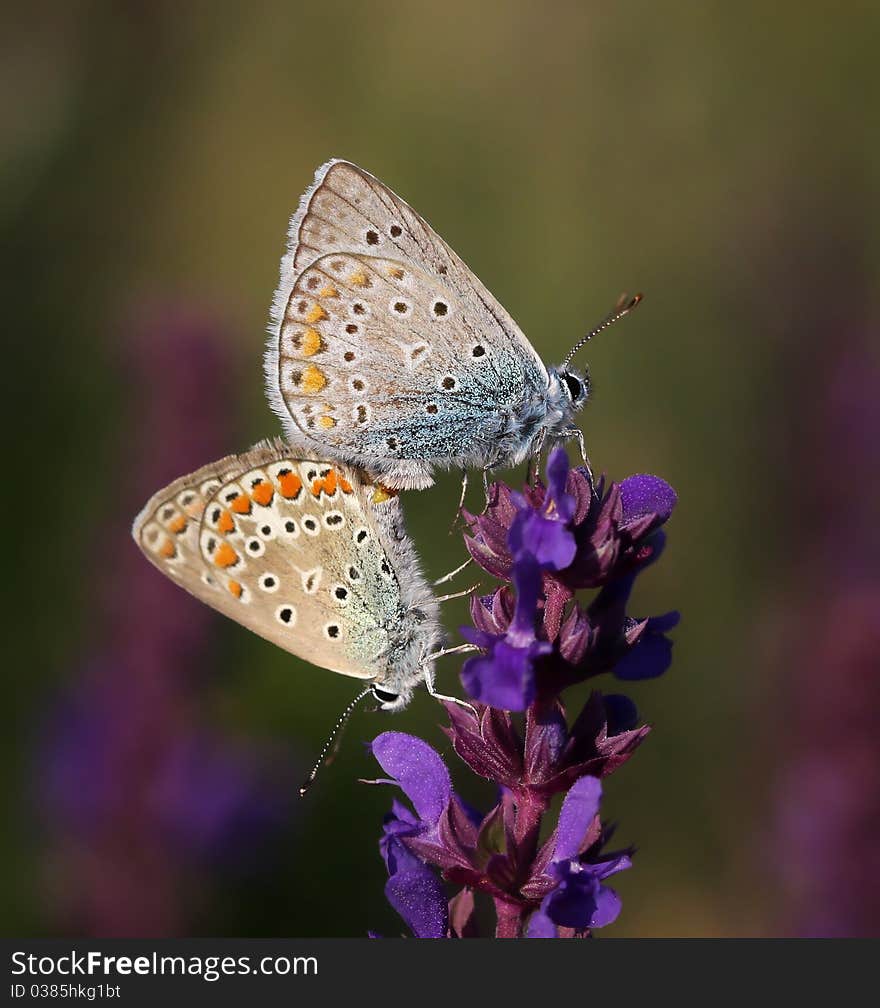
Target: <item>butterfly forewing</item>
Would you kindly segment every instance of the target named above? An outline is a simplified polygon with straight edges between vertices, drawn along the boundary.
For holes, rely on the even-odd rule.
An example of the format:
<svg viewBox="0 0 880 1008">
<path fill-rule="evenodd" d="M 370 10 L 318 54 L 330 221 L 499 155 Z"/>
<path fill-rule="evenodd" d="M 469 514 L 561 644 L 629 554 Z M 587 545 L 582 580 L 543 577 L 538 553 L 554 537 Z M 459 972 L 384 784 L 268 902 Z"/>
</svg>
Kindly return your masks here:
<svg viewBox="0 0 880 1008">
<path fill-rule="evenodd" d="M 281 444 L 271 444 L 199 471 L 156 495 L 135 523 L 134 536 L 152 562 L 194 595 L 290 653 L 328 669 L 351 676 L 382 679 L 387 663 L 386 656 L 406 615 L 397 563 L 388 550 L 389 513 L 400 507 L 395 499 L 376 504 L 371 500 L 376 489 L 347 467 L 285 457 L 290 453 Z"/>
<path fill-rule="evenodd" d="M 273 328 L 266 365 L 270 398 L 294 443 L 335 446 L 340 457 L 385 471 L 391 466 L 393 485 L 428 485 L 430 466 L 484 453 L 498 432 L 498 411 L 547 385 L 547 371 L 515 323 L 451 249 L 410 207 L 369 174 L 346 162 L 331 162 L 320 170 L 291 225 L 291 250 L 282 264 L 281 284 L 275 300 Z M 394 479 L 394 462 L 411 459 L 409 482 Z M 414 471 L 416 461 L 422 468 L 421 479 Z"/>
</svg>

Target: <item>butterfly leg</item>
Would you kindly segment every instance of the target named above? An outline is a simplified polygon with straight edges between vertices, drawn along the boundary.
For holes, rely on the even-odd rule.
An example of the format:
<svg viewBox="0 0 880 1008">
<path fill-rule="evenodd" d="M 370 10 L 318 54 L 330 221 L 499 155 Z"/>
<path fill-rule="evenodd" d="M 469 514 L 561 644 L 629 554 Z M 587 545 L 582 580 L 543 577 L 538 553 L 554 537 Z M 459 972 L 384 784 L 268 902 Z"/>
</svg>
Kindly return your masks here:
<svg viewBox="0 0 880 1008">
<path fill-rule="evenodd" d="M 561 432 L 563 438 L 575 438 L 577 441 L 583 465 L 585 468 L 592 495 L 598 497 L 592 470 L 589 460 L 586 453 L 585 442 L 583 432 L 578 428 L 570 428 Z"/>
<path fill-rule="evenodd" d="M 478 582 L 467 589 L 457 592 L 448 594 L 435 598 L 435 602 L 442 603 L 454 599 L 471 595 L 481 586 Z"/>
<path fill-rule="evenodd" d="M 474 644 L 463 644 L 454 647 L 442 649 L 428 655 L 423 658 L 423 663 L 433 662 L 439 658 L 453 654 L 467 653 L 482 650 Z"/>
<path fill-rule="evenodd" d="M 541 458 L 546 439 L 546 430 L 544 428 L 539 432 L 533 452 L 529 460 L 527 478 L 530 485 L 535 486 L 538 480 Z"/>
<path fill-rule="evenodd" d="M 468 485 L 468 473 L 467 469 L 462 469 L 462 479 L 460 497 L 454 518 L 449 530 L 449 535 L 452 535 L 455 531 L 459 521 L 461 519 Z"/>
<path fill-rule="evenodd" d="M 470 557 L 456 568 L 433 582 L 433 586 L 436 587 L 451 580 L 473 562 L 473 558 Z"/>
<path fill-rule="evenodd" d="M 489 475 L 495 467 L 495 463 L 484 467 L 481 471 L 483 486 L 485 497 L 485 503 L 480 515 L 485 515 L 489 508 L 492 504 L 490 488 Z"/>
<path fill-rule="evenodd" d="M 435 699 L 441 702 L 448 702 L 467 710 L 477 717 L 476 710 L 467 702 L 455 697 L 445 695 L 440 693 L 435 689 L 434 674 L 433 666 L 425 665 L 423 671 L 426 687 L 429 694 Z"/>
</svg>

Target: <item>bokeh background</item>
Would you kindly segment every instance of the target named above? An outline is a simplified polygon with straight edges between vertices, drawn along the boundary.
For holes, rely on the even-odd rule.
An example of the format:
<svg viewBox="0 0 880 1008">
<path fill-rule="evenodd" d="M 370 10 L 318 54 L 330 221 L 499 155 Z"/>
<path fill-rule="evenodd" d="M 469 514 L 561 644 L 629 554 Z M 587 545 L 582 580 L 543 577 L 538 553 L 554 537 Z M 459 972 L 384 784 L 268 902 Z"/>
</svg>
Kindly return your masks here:
<svg viewBox="0 0 880 1008">
<path fill-rule="evenodd" d="M 375 843 L 390 794 L 355 782 L 375 772 L 360 743 L 389 725 L 375 713 L 356 716 L 340 756 L 304 803 L 294 792 L 354 683 L 302 664 L 203 608 L 152 570 L 128 538 L 130 520 L 151 491 L 181 473 L 278 430 L 263 397 L 259 355 L 288 217 L 321 161 L 341 155 L 376 173 L 430 220 L 512 313 L 546 360 L 555 360 L 627 290 L 644 290 L 645 305 L 588 349 L 596 396 L 582 419 L 594 464 L 615 479 L 646 470 L 666 477 L 681 495 L 665 557 L 639 584 L 636 610 L 682 610 L 670 673 L 630 691 L 655 730 L 633 761 L 609 783 L 606 809 L 640 853 L 621 881 L 625 912 L 606 935 L 880 935 L 880 575 L 878 539 L 880 404 L 880 132 L 877 125 L 879 12 L 876 3 L 705 3 L 369 2 L 146 3 L 74 1 L 20 5 L 3 28 L 1 202 L 8 451 L 5 519 L 3 792 L 6 802 L 0 861 L 4 932 L 21 935 L 358 935 L 401 930 L 381 891 L 386 877 Z M 412 534 L 434 576 L 462 549 L 438 533 L 455 509 L 456 479 L 404 500 Z M 423 694 L 394 724 L 445 748 L 437 707 Z M 439 675 L 443 688 L 459 689 L 452 659 Z M 453 631 L 465 618 L 463 604 L 446 614 Z"/>
</svg>

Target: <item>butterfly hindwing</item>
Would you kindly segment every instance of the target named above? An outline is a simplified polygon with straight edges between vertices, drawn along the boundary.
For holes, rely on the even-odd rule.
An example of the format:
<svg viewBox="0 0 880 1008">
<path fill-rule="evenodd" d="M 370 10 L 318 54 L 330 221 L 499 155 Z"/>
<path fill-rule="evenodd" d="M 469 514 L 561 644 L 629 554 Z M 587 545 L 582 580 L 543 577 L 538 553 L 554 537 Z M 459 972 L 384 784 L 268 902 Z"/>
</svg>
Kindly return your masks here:
<svg viewBox="0 0 880 1008">
<path fill-rule="evenodd" d="M 348 467 L 292 458 L 282 444 L 269 444 L 203 469 L 156 495 L 135 523 L 134 536 L 152 562 L 194 595 L 285 650 L 315 664 L 346 675 L 382 681 L 388 668 L 388 658 L 412 605 L 412 590 L 424 584 L 389 532 L 399 516 L 397 499 L 373 503 L 374 487 Z M 186 498 L 191 512 L 183 529 L 179 515 L 186 515 Z"/>
<path fill-rule="evenodd" d="M 162 572 L 189 592 L 225 614 L 234 618 L 236 610 L 232 599 L 221 590 L 221 583 L 215 572 L 202 563 L 199 545 L 199 531 L 206 504 L 229 477 L 241 468 L 240 456 L 232 455 L 203 467 L 194 473 L 176 480 L 151 498 L 134 521 L 132 533 L 135 540 L 148 559 Z"/>
<path fill-rule="evenodd" d="M 397 261 L 343 254 L 326 256 L 309 267 L 297 281 L 279 336 L 279 384 L 290 415 L 303 435 L 374 460 L 423 459 L 440 445 L 454 454 L 474 436 L 474 426 L 484 418 L 487 404 L 515 373 L 514 389 L 521 389 L 523 378 L 513 362 L 500 374 L 495 366 L 505 357 L 500 350 L 491 355 L 484 340 L 468 318 L 466 306 L 426 276 Z M 445 327 L 460 328 L 455 341 L 463 343 L 465 359 L 450 361 L 437 341 Z"/>
</svg>

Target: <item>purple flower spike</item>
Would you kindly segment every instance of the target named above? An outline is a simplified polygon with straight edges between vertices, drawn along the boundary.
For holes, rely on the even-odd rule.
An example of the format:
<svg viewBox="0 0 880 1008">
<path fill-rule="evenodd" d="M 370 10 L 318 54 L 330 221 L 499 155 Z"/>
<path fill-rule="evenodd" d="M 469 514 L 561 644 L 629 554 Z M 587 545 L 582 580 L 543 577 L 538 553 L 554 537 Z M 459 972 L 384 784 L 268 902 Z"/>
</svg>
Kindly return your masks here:
<svg viewBox="0 0 880 1008">
<path fill-rule="evenodd" d="M 568 458 L 563 448 L 556 448 L 551 453 L 547 466 L 548 487 L 540 508 L 531 507 L 523 497 L 518 500 L 519 513 L 514 519 L 509 532 L 509 546 L 515 559 L 529 553 L 543 569 L 553 571 L 563 570 L 571 564 L 577 551 L 575 539 L 569 525 L 575 512 L 575 500 L 565 492 L 568 475 Z"/>
<path fill-rule="evenodd" d="M 378 737 L 372 751 L 413 801 L 416 813 L 399 801 L 385 820 L 381 849 L 389 872 L 386 896 L 418 936 L 478 937 L 475 894 L 494 902 L 496 938 L 585 938 L 617 919 L 622 902 L 605 880 L 630 866 L 631 851 L 601 852 L 611 832 L 600 821 L 601 780 L 627 762 L 649 733 L 628 697 L 593 691 L 580 711 L 567 715 L 562 695 L 572 685 L 605 673 L 630 680 L 660 675 L 670 663 L 671 643 L 665 635 L 678 621 L 678 613 L 636 620 L 626 611 L 637 576 L 660 556 L 676 496 L 667 483 L 653 476 L 635 476 L 620 484 L 592 481 L 586 469 L 570 470 L 564 450 L 552 451 L 545 479 L 516 492 L 500 482 L 493 486 L 487 508 L 480 516 L 468 516 L 467 550 L 482 568 L 505 583 L 471 601 L 472 627 L 462 628 L 461 635 L 483 653 L 465 662 L 460 673 L 474 709 L 447 701 L 448 736 L 460 761 L 496 786 L 497 802 L 485 815 L 465 805 L 452 789 L 444 763 L 422 742 L 394 732 Z M 555 830 L 543 843 L 545 820 L 555 795 L 564 795 Z M 458 890 L 445 906 L 439 880 Z M 576 597 L 584 589 L 594 590 L 590 598 Z"/>
<path fill-rule="evenodd" d="M 420 819 L 425 822 L 436 823 L 451 799 L 452 789 L 448 770 L 439 755 L 426 743 L 416 737 L 401 732 L 384 732 L 371 743 L 371 751 L 386 773 L 392 776 L 411 801 Z"/>
<path fill-rule="evenodd" d="M 535 630 L 540 582 L 540 571 L 536 561 L 530 555 L 525 555 L 517 561 L 514 573 L 514 582 L 517 594 L 513 617 L 505 633 L 497 635 L 470 628 L 462 628 L 462 636 L 467 640 L 485 649 L 488 654 L 467 660 L 462 669 L 461 679 L 469 695 L 480 702 L 507 710 L 523 710 L 531 703 L 535 693 L 535 660 L 552 651 L 552 644 L 536 639 Z"/>
</svg>

